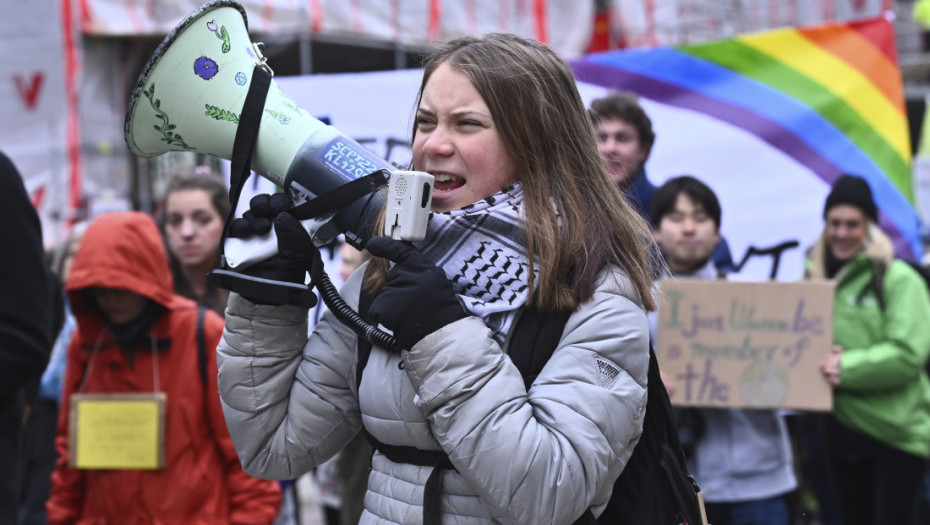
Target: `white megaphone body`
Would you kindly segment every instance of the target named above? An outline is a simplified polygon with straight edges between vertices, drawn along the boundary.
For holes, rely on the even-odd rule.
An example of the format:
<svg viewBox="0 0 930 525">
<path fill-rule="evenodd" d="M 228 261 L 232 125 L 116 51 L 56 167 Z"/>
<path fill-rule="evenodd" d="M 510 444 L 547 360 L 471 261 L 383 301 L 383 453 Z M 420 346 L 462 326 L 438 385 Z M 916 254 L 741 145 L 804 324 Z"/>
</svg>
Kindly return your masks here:
<svg viewBox="0 0 930 525">
<path fill-rule="evenodd" d="M 252 43 L 248 35 L 246 13 L 240 4 L 229 0 L 216 0 L 206 4 L 189 15 L 163 41 L 145 66 L 131 95 L 125 122 L 125 139 L 130 150 L 138 156 L 151 157 L 171 151 L 199 152 L 231 160 L 243 109 L 257 65 L 270 73 L 258 44 Z M 432 189 L 432 176 L 416 172 L 401 172 L 332 126 L 322 123 L 292 101 L 272 80 L 264 103 L 251 157 L 251 169 L 288 191 L 295 206 L 330 192 L 352 181 L 382 171 L 385 180 L 404 179 L 408 174 L 416 177 L 415 190 L 427 193 L 419 199 L 406 199 L 421 210 L 409 209 L 399 212 L 401 219 L 411 220 L 395 238 L 418 240 L 424 236 Z M 349 243 L 361 249 L 374 232 L 376 221 L 386 203 L 386 195 L 380 191 L 357 199 L 323 218 L 303 223 L 315 230 L 310 232 L 315 242 L 324 243 L 342 232 Z M 230 267 L 244 267 L 276 253 L 277 245 L 272 232 L 248 246 L 234 239 L 227 240 L 225 257 Z"/>
</svg>

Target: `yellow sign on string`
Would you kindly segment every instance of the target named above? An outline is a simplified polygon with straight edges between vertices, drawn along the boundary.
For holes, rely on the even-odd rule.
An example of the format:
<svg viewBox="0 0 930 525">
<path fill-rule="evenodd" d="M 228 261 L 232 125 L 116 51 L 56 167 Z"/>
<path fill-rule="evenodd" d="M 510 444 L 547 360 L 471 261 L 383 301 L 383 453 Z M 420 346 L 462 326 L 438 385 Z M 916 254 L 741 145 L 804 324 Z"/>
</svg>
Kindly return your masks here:
<svg viewBox="0 0 930 525">
<path fill-rule="evenodd" d="M 69 419 L 69 464 L 75 469 L 129 469 L 152 470 L 163 468 L 165 462 L 164 445 L 165 405 L 165 393 L 144 393 L 140 394 L 75 394 L 71 396 Z"/>
</svg>

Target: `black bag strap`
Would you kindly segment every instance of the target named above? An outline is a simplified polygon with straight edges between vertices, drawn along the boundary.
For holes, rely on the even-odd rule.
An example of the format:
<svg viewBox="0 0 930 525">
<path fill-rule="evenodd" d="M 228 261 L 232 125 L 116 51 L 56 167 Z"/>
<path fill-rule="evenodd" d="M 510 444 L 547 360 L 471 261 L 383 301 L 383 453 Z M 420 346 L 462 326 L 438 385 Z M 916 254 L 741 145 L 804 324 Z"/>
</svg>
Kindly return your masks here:
<svg viewBox="0 0 930 525">
<path fill-rule="evenodd" d="M 199 371 L 202 382 L 206 388 L 207 382 L 207 361 L 204 322 L 206 313 L 206 307 L 202 305 L 198 305 L 198 312 L 196 328 L 196 336 L 198 355 L 198 361 Z"/>
<path fill-rule="evenodd" d="M 363 427 L 362 432 L 371 446 L 393 462 L 433 467 L 429 477 L 424 487 L 423 510 L 423 525 L 439 525 L 441 514 L 440 496 L 441 492 L 441 475 L 443 470 L 455 469 L 447 455 L 441 451 L 431 451 L 418 449 L 411 447 L 390 445 L 382 443 L 375 438 Z M 369 359 L 373 344 L 362 337 L 358 337 L 357 342 L 358 359 L 356 370 L 356 382 L 357 392 L 360 388 L 363 372 Z M 359 297 L 358 312 L 359 316 L 367 320 L 369 308 L 374 297 L 365 287 L 365 282 L 368 278 L 372 267 L 369 265 L 366 269 Z"/>
<path fill-rule="evenodd" d="M 538 376 L 556 348 L 563 332 L 571 311 L 542 311 L 532 306 L 524 309 L 516 323 L 508 351 L 508 356 L 522 374 L 527 392 Z"/>
<path fill-rule="evenodd" d="M 651 438 L 646 436 L 647 426 L 646 420 L 651 420 L 648 427 L 656 432 L 656 439 L 662 439 L 661 453 L 659 462 L 671 487 L 681 512 L 689 524 L 703 524 L 698 494 L 700 489 L 696 481 L 687 471 L 687 461 L 680 443 L 677 428 L 674 422 L 671 402 L 664 384 L 654 350 L 650 340 L 646 415 L 644 422 L 643 437 Z"/>
</svg>

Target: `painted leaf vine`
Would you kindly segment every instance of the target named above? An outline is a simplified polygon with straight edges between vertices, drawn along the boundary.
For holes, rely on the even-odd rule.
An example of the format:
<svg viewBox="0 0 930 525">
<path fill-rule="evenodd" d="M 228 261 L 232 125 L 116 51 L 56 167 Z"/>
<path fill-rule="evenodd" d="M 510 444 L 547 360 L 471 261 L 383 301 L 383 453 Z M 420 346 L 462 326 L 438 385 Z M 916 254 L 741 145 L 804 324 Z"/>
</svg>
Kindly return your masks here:
<svg viewBox="0 0 930 525">
<path fill-rule="evenodd" d="M 173 132 L 172 130 L 176 129 L 175 125 L 170 123 L 169 117 L 165 112 L 160 109 L 160 99 L 154 99 L 155 85 L 153 82 L 147 89 L 143 91 L 143 95 L 148 99 L 158 118 L 162 121 L 161 125 L 155 125 L 152 127 L 162 135 L 161 141 L 165 142 L 171 145 L 177 145 L 187 150 L 195 150 L 196 148 L 187 145 L 179 134 Z"/>
</svg>

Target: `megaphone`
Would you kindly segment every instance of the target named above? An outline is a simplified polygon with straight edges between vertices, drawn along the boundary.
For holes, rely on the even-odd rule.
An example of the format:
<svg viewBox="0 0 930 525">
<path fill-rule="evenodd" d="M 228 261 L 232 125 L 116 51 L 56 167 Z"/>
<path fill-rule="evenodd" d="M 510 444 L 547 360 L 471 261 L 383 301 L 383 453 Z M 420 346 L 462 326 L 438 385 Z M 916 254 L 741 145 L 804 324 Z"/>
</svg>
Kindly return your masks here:
<svg viewBox="0 0 930 525">
<path fill-rule="evenodd" d="M 152 157 L 171 151 L 188 151 L 208 154 L 225 159 L 233 159 L 237 133 L 253 78 L 264 70 L 271 73 L 258 44 L 252 42 L 248 34 L 246 12 L 240 4 L 229 0 L 215 0 L 204 5 L 189 15 L 169 33 L 146 64 L 131 94 L 124 129 L 126 142 L 132 153 L 144 157 Z M 395 170 L 391 165 L 333 127 L 319 121 L 290 99 L 272 80 L 268 89 L 251 155 L 251 169 L 290 192 L 295 205 L 331 192 L 350 182 L 374 173 L 383 173 L 385 183 Z M 357 198 L 338 210 L 327 224 L 339 231 L 329 233 L 334 237 L 342 232 L 349 243 L 360 249 L 374 233 L 373 229 L 385 202 L 383 191 Z"/>
</svg>

